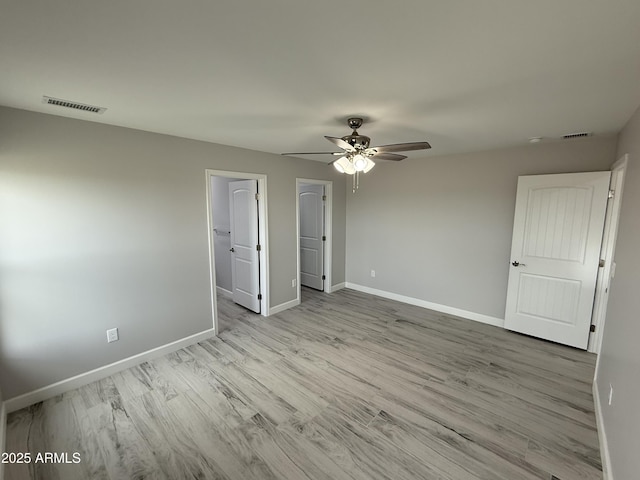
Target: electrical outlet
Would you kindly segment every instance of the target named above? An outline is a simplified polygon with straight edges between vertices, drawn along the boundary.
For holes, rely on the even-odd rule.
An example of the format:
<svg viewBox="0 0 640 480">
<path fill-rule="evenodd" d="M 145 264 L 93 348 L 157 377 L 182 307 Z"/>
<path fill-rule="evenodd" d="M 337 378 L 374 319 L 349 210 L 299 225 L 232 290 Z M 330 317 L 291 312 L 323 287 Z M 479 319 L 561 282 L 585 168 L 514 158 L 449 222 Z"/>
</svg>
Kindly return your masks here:
<svg viewBox="0 0 640 480">
<path fill-rule="evenodd" d="M 119 340 L 118 329 L 114 328 L 112 329 L 107 330 L 107 339 L 108 343 L 114 342 Z"/>
<path fill-rule="evenodd" d="M 612 405 L 613 391 L 613 387 L 610 383 L 610 389 L 608 401 L 608 405 Z"/>
<path fill-rule="evenodd" d="M 375 270 L 371 270 L 370 272 L 370 276 L 373 278 L 377 277 L 376 276 L 376 274 Z"/>
<path fill-rule="evenodd" d="M 294 288 L 296 287 L 296 279 L 292 279 L 291 283 L 291 287 Z"/>
</svg>

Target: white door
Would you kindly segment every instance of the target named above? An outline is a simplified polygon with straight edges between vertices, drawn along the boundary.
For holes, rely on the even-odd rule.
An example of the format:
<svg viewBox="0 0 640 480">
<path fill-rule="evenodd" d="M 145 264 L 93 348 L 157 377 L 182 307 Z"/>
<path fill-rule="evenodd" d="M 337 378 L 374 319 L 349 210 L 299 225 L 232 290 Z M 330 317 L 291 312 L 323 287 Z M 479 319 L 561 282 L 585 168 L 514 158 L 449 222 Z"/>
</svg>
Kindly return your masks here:
<svg viewBox="0 0 640 480">
<path fill-rule="evenodd" d="M 324 290 L 323 268 L 324 262 L 324 200 L 324 185 L 306 184 L 299 187 L 300 263 L 300 284 L 320 290 Z"/>
<path fill-rule="evenodd" d="M 232 270 L 232 290 L 234 302 L 239 304 L 255 312 L 260 314 L 260 298 L 259 269 L 257 183 L 255 179 L 229 182 L 230 227 Z"/>
<path fill-rule="evenodd" d="M 610 171 L 572 174 L 525 176 L 519 177 L 517 193 L 505 319 L 505 328 L 537 337 L 584 349 L 588 342 L 609 185 Z"/>
</svg>

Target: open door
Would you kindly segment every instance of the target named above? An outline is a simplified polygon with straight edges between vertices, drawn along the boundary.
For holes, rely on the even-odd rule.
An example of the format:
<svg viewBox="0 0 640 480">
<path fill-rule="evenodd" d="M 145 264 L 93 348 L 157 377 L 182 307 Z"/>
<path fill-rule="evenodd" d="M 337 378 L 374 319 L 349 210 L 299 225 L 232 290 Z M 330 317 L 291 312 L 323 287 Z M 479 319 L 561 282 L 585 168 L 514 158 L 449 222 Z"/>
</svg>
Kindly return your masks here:
<svg viewBox="0 0 640 480">
<path fill-rule="evenodd" d="M 324 290 L 324 223 L 324 185 L 316 184 L 304 184 L 299 187 L 299 210 L 300 274 L 300 284 L 319 290 Z"/>
<path fill-rule="evenodd" d="M 519 177 L 518 183 L 504 328 L 586 350 L 588 343 L 609 186 L 610 172 L 592 172 L 571 174 L 524 176 Z"/>
<path fill-rule="evenodd" d="M 260 314 L 260 281 L 258 226 L 257 180 L 242 180 L 229 182 L 230 229 L 232 261 L 231 275 L 232 279 L 232 293 L 234 302 L 239 304 L 255 312 Z"/>
</svg>

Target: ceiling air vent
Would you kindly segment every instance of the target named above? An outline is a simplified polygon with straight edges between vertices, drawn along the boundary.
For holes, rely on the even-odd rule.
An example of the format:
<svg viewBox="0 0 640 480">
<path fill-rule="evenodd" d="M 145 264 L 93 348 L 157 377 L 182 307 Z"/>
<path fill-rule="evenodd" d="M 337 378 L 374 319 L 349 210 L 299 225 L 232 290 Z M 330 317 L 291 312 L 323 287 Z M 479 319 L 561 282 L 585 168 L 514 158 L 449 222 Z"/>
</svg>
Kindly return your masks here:
<svg viewBox="0 0 640 480">
<path fill-rule="evenodd" d="M 579 133 L 574 133 L 563 135 L 562 139 L 569 139 L 587 137 L 593 136 L 591 132 L 577 132 Z"/>
<path fill-rule="evenodd" d="M 43 96 L 43 103 L 77 110 L 101 114 L 105 112 L 106 108 L 76 102 L 54 98 L 53 97 Z"/>
</svg>

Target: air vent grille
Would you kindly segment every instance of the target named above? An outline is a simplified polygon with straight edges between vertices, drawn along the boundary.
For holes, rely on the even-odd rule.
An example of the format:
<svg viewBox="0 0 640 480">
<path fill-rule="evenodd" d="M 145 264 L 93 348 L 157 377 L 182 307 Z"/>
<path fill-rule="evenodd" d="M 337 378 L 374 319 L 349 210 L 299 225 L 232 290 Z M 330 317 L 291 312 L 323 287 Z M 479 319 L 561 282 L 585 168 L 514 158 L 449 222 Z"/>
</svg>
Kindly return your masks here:
<svg viewBox="0 0 640 480">
<path fill-rule="evenodd" d="M 53 97 L 43 96 L 43 103 L 77 110 L 100 114 L 104 113 L 106 110 L 106 108 L 66 100 L 54 98 Z"/>
<path fill-rule="evenodd" d="M 592 132 L 577 132 L 579 133 L 574 133 L 563 135 L 562 139 L 571 139 L 575 138 L 588 137 L 592 136 Z"/>
</svg>

